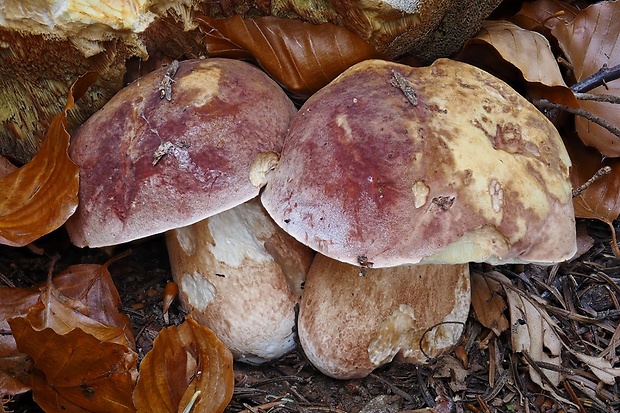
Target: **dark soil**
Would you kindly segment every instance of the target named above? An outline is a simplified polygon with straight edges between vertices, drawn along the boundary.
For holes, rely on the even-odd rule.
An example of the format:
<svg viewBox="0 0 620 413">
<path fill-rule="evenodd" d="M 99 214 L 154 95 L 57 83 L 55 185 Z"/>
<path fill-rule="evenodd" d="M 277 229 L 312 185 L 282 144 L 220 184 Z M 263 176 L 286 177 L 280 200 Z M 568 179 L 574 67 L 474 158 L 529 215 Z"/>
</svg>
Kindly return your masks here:
<svg viewBox="0 0 620 413">
<path fill-rule="evenodd" d="M 235 363 L 236 388 L 227 412 L 350 412 L 405 413 L 432 406 L 436 412 L 606 412 L 620 409 L 619 386 L 602 385 L 594 392 L 578 387 L 579 376 L 591 380 L 594 376 L 567 354 L 563 361 L 566 379 L 556 393 L 541 390 L 530 380 L 524 355 L 511 353 L 509 330 L 497 338 L 471 315 L 459 350 L 463 352 L 449 354 L 423 367 L 394 363 L 375 372 L 365 379 L 341 381 L 328 378 L 317 371 L 297 352 L 269 364 L 258 367 Z M 104 263 L 113 255 L 132 249 L 132 255 L 112 264 L 110 269 L 122 299 L 124 312 L 129 315 L 133 323 L 138 350 L 141 357 L 151 349 L 153 340 L 164 325 L 162 314 L 162 295 L 165 284 L 171 277 L 164 240 L 158 237 L 109 250 L 105 249 L 90 250 L 74 248 L 63 231 L 56 231 L 35 244 L 45 252 L 40 255 L 28 248 L 15 248 L 0 246 L 0 286 L 29 286 L 45 280 L 53 256 L 59 256 L 54 269 L 55 274 L 70 265 L 84 263 Z M 594 348 L 604 348 L 617 339 L 619 311 L 620 261 L 609 250 L 610 235 L 607 227 L 595 222 L 589 222 L 588 231 L 595 241 L 590 250 L 577 260 L 554 267 L 518 266 L 497 268 L 530 294 L 543 296 L 555 307 L 568 307 L 567 312 L 553 314 L 573 344 L 592 352 Z M 8 406 L 15 412 L 40 412 L 29 393 L 15 398 Z M 175 304 L 171 309 L 171 323 L 180 324 L 184 314 Z M 585 315 L 598 321 L 589 324 L 574 315 Z M 477 265 L 478 270 L 489 270 Z"/>
</svg>

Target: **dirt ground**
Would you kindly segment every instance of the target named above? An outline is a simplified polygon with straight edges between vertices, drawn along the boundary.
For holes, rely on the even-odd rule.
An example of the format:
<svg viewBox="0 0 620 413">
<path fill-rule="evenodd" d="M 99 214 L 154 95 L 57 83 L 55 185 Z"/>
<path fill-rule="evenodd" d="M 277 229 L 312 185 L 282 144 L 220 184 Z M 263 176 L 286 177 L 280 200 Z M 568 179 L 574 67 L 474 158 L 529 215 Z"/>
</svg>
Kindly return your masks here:
<svg viewBox="0 0 620 413">
<path fill-rule="evenodd" d="M 461 353 L 452 353 L 424 367 L 395 363 L 376 371 L 365 379 L 344 381 L 333 380 L 316 371 L 304 359 L 303 354 L 296 352 L 272 363 L 258 367 L 235 363 L 236 386 L 234 396 L 226 412 L 320 412 L 405 413 L 426 407 L 434 407 L 436 412 L 580 412 L 616 411 L 620 408 L 618 386 L 601 386 L 596 396 L 586 390 L 564 385 L 555 395 L 543 391 L 531 382 L 523 356 L 511 353 L 509 331 L 495 338 L 470 315 L 460 350 L 466 350 L 467 361 Z M 143 356 L 151 348 L 153 339 L 164 325 L 161 304 L 164 285 L 171 277 L 164 240 L 158 237 L 109 250 L 78 249 L 72 246 L 64 232 L 60 230 L 45 237 L 36 244 L 45 251 L 41 256 L 27 248 L 0 247 L 0 285 L 29 286 L 45 279 L 52 256 L 58 254 L 60 258 L 55 267 L 55 273 L 75 263 L 103 263 L 111 256 L 130 248 L 134 254 L 113 264 L 110 269 L 123 300 L 123 309 L 133 321 L 139 355 Z M 531 283 L 537 279 L 551 281 L 562 297 L 576 301 L 568 304 L 575 312 L 588 307 L 611 325 L 618 327 L 619 308 L 620 260 L 614 257 L 609 248 L 610 235 L 607 226 L 589 221 L 587 229 L 594 242 L 589 251 L 577 260 L 557 267 L 543 268 L 534 266 L 508 267 L 498 269 L 517 283 Z M 557 321 L 567 328 L 567 336 L 575 340 L 592 340 L 592 334 L 601 346 L 616 338 L 594 325 L 581 324 L 575 317 L 560 314 Z M 15 399 L 9 406 L 14 412 L 41 412 L 27 393 Z M 593 375 L 568 358 L 565 366 L 574 377 L 581 375 L 591 380 Z M 174 304 L 171 310 L 171 323 L 179 323 L 184 315 Z M 615 286 L 608 285 L 592 276 L 593 272 L 604 273 Z M 544 295 L 553 302 L 544 288 L 529 288 L 530 293 Z M 566 287 L 574 290 L 565 293 Z"/>
</svg>

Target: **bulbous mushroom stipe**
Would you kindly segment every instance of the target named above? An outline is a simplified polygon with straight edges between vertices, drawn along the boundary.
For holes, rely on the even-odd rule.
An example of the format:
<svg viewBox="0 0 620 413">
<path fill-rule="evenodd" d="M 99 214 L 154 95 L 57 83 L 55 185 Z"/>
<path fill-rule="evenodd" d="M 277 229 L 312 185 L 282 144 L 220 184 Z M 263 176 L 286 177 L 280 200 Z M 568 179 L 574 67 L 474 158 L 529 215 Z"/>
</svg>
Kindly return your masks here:
<svg viewBox="0 0 620 413">
<path fill-rule="evenodd" d="M 470 299 L 467 262 L 551 264 L 572 257 L 576 250 L 575 222 L 569 178 L 570 159 L 555 127 L 532 105 L 502 81 L 471 65 L 440 58 L 432 66 L 416 68 L 374 59 L 354 65 L 304 103 L 292 124 L 279 162 L 260 198 L 275 222 L 301 242 L 319 252 L 310 269 L 300 307 L 298 335 L 309 360 L 323 372 L 337 378 L 361 377 L 395 357 L 420 363 L 445 351 L 457 343 L 467 317 Z M 411 307 L 416 298 L 423 300 L 422 307 Z M 427 331 L 426 342 L 419 339 L 422 331 Z M 383 342 L 384 352 L 378 351 L 377 342 Z M 436 297 L 451 298 L 443 302 Z"/>
<path fill-rule="evenodd" d="M 181 61 L 177 66 L 165 67 L 135 81 L 117 94 L 76 132 L 71 145 L 71 156 L 80 168 L 79 208 L 67 225 L 72 242 L 79 246 L 101 247 L 118 244 L 180 228 L 177 233 L 168 236 L 173 276 L 179 285 L 182 303 L 219 336 L 237 357 L 248 361 L 259 362 L 282 355 L 293 348 L 294 307 L 299 297 L 296 285 L 303 281 L 312 253 L 273 225 L 258 204 L 239 206 L 258 195 L 260 188 L 251 182 L 250 175 L 268 174 L 270 160 L 280 152 L 287 130 L 297 110 L 281 88 L 262 71 L 245 62 L 223 59 Z M 214 263 L 196 254 L 216 251 L 218 267 L 200 267 L 205 262 Z M 246 256 L 230 247 L 252 239 L 251 254 Z M 262 153 L 266 160 L 267 170 L 252 164 Z M 213 230 L 213 222 L 230 222 L 234 218 L 234 226 L 221 225 Z M 223 212 L 228 214 L 203 224 L 199 222 Z M 253 270 L 234 269 L 239 260 Z M 242 316 L 251 312 L 269 316 L 250 318 Z M 263 291 L 270 299 L 255 300 Z M 279 331 L 270 337 L 265 337 L 264 331 Z M 231 286 L 248 285 L 256 288 L 235 288 Z M 291 252 L 279 251 L 290 246 Z M 285 279 L 291 273 L 295 280 Z"/>
</svg>

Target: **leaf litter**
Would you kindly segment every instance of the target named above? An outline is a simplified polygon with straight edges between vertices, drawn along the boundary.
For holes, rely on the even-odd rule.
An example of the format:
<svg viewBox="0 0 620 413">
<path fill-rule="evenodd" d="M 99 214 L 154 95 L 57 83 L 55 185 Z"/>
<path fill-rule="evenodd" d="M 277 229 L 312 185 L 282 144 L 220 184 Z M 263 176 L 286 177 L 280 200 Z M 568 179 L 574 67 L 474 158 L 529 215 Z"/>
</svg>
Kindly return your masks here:
<svg viewBox="0 0 620 413">
<path fill-rule="evenodd" d="M 597 219 L 586 221 L 591 242 L 583 255 L 567 263 L 546 268 L 530 265 L 501 266 L 493 270 L 483 265 L 473 265 L 477 289 L 464 336 L 454 352 L 423 367 L 394 363 L 361 380 L 333 381 L 314 370 L 299 351 L 261 367 L 234 364 L 234 391 L 226 412 L 357 412 L 361 411 L 412 412 L 492 411 L 607 412 L 620 411 L 618 349 L 620 342 L 620 261 L 615 239 L 617 208 L 616 174 L 612 173 L 589 186 L 574 199 L 579 216 Z M 44 332 L 43 338 L 51 342 L 81 329 L 59 326 L 63 334 L 51 333 L 34 298 L 56 305 L 92 333 L 102 332 L 104 339 L 129 350 L 129 366 L 135 358 L 144 362 L 145 370 L 162 368 L 161 364 L 146 368 L 161 350 L 152 350 L 156 336 L 168 341 L 165 352 L 185 352 L 185 369 L 148 374 L 152 377 L 182 377 L 181 383 L 192 382 L 203 370 L 198 368 L 194 327 L 182 324 L 184 315 L 173 302 L 167 304 L 165 321 L 162 303 L 165 286 L 170 277 L 163 239 L 156 238 L 134 245 L 136 253 L 112 269 L 113 282 L 120 287 L 123 312 L 129 315 L 135 335 L 135 354 L 128 331 L 103 327 L 108 322 L 117 325 L 112 312 L 94 318 L 82 294 L 72 294 L 60 288 L 26 291 L 33 284 L 31 271 L 45 274 L 50 259 L 27 250 L 0 246 L 0 283 L 25 289 L 16 294 L 0 295 L 3 303 L 11 303 L 4 319 L 12 317 L 27 334 Z M 563 101 L 568 88 L 546 70 L 552 61 L 543 59 L 531 68 L 530 52 L 517 54 L 528 58 L 530 65 L 511 54 L 511 49 L 543 52 L 549 58 L 557 40 L 575 67 L 582 63 L 595 63 L 591 71 L 601 69 L 601 62 L 574 55 L 558 33 L 566 29 L 571 37 L 584 19 L 592 29 L 588 47 L 606 47 L 618 29 L 613 24 L 618 2 L 606 2 L 583 13 L 558 1 L 540 0 L 524 4 L 520 19 L 513 22 L 544 33 L 552 44 L 515 26 L 487 24 L 487 33 L 472 43 L 470 57 L 483 47 L 493 47 L 505 60 L 503 68 L 510 81 L 530 96 Z M 291 44 L 311 43 L 304 30 L 286 28 L 289 23 L 235 18 L 214 22 L 205 18 L 208 46 L 230 57 L 252 57 L 274 76 L 293 79 L 288 89 L 300 95 L 309 94 L 343 68 L 322 78 L 329 59 L 317 55 L 319 49 L 306 49 L 310 54 L 300 54 Z M 47 255 L 62 252 L 66 268 L 78 262 L 97 266 L 108 259 L 104 251 L 81 251 L 69 246 L 65 233 L 58 231 L 40 240 Z M 18 370 L 3 350 L 16 345 L 6 327 L 0 326 L 0 412 L 5 410 L 7 395 L 22 391 L 6 392 L 8 378 L 16 380 L 16 388 L 28 388 L 29 369 Z M 52 369 L 49 376 L 39 373 L 46 362 L 40 358 L 30 384 L 49 396 L 49 380 L 61 377 L 69 387 L 65 395 L 82 399 L 104 392 L 89 381 L 71 382 L 68 374 Z M 602 164 L 615 162 L 596 153 L 574 169 L 574 182 L 585 183 Z M 176 386 L 175 395 L 177 410 L 199 403 L 205 388 Z M 268 67 L 269 56 L 262 53 L 282 40 L 269 39 L 269 31 L 289 30 L 282 45 L 273 70 Z M 27 396 L 17 396 L 7 407 L 18 412 L 39 410 L 27 404 Z M 289 70 L 290 62 L 301 58 L 313 70 L 303 73 Z M 337 39 L 333 28 L 323 41 L 339 46 L 355 39 Z M 95 277 L 89 268 L 78 278 L 88 285 Z M 165 98 L 173 83 L 172 76 L 162 91 Z M 252 34 L 251 39 L 235 38 L 237 32 Z M 76 340 L 89 340 L 97 334 L 89 334 Z M 494 35 L 502 32 L 510 34 L 506 39 Z M 356 60 L 360 55 L 352 54 L 345 58 Z"/>
<path fill-rule="evenodd" d="M 234 391 L 226 412 L 264 412 L 271 408 L 273 412 L 356 412 L 383 402 L 403 413 L 430 406 L 437 411 L 469 411 L 484 411 L 480 406 L 485 405 L 492 411 L 524 411 L 524 404 L 551 412 L 579 412 L 578 404 L 590 406 L 586 411 L 619 411 L 620 399 L 615 391 L 618 374 L 617 349 L 620 338 L 618 292 L 620 260 L 614 256 L 609 247 L 610 232 L 606 226 L 590 220 L 588 228 L 595 245 L 583 256 L 568 263 L 548 268 L 531 265 L 498 267 L 494 273 L 487 266 L 474 265 L 475 272 L 490 285 L 487 297 L 491 297 L 488 319 L 495 320 L 486 328 L 478 318 L 478 310 L 470 316 L 460 347 L 467 353 L 467 363 L 456 351 L 424 367 L 395 363 L 363 379 L 347 381 L 330 380 L 313 369 L 299 351 L 261 367 L 234 363 Z M 155 339 L 165 327 L 162 305 L 165 286 L 171 277 L 165 258 L 165 241 L 158 237 L 134 246 L 134 254 L 111 266 L 112 279 L 122 288 L 122 310 L 128 314 L 136 331 L 136 350 L 142 359 L 149 352 Z M 6 273 L 13 263 L 23 268 L 46 264 L 31 252 L 2 247 L 13 254 L 0 254 L 0 273 Z M 542 391 L 530 373 L 534 367 L 554 385 L 553 391 Z M 73 259 L 102 261 L 106 257 L 102 251 L 95 256 L 73 248 Z M 174 301 L 169 308 L 171 325 L 180 325 L 184 317 Z M 524 342 L 522 330 L 530 334 L 529 343 L 516 352 L 515 341 Z M 562 347 L 559 356 L 553 358 L 558 336 Z M 74 277 L 87 285 L 85 273 Z M 20 403 L 10 403 L 11 408 L 18 412 Z M 43 242 L 43 247 L 51 253 L 55 250 Z M 566 388 L 570 388 L 577 396 L 573 399 Z M 65 235 L 56 233 L 51 236 L 62 239 Z M 39 268 L 40 277 L 44 277 L 45 268 Z M 191 389 L 185 400 L 196 392 Z M 177 339 L 167 338 L 170 345 Z M 192 377 L 186 372 L 179 377 Z M 168 375 L 154 374 L 164 379 Z M 24 400 L 24 396 L 16 396 L 17 400 Z M 18 284 L 20 277 L 12 276 Z M 451 410 L 440 410 L 449 405 Z"/>
</svg>

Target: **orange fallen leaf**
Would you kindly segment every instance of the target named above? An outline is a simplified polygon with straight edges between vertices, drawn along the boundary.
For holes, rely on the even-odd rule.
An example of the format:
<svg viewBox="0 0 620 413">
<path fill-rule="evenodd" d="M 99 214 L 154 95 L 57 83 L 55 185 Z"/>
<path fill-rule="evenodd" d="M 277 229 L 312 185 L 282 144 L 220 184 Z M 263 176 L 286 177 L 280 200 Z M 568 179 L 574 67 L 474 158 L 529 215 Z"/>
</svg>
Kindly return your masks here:
<svg viewBox="0 0 620 413">
<path fill-rule="evenodd" d="M 255 59 L 266 72 L 287 89 L 302 98 L 308 97 L 355 63 L 372 58 L 386 58 L 383 54 L 376 51 L 371 45 L 356 34 L 345 28 L 329 23 L 317 25 L 293 19 L 281 19 L 270 16 L 244 19 L 237 15 L 224 19 L 216 19 L 204 16 L 197 19 L 205 35 L 205 42 L 209 56 L 245 59 Z"/>
<path fill-rule="evenodd" d="M 134 412 L 131 396 L 135 383 L 137 354 L 123 345 L 102 341 L 77 328 L 63 334 L 58 334 L 52 328 L 37 326 L 37 316 L 29 317 L 14 318 L 10 322 L 19 350 L 31 356 L 37 369 L 33 382 L 33 399 L 47 412 L 98 412 L 103 411 Z M 43 307 L 34 311 L 46 311 Z"/>
<path fill-rule="evenodd" d="M 9 326 L 8 319 L 17 316 L 22 316 L 27 314 L 29 308 L 37 303 L 40 292 L 39 288 L 35 287 L 27 288 L 18 288 L 0 287 L 0 331 L 0 394 L 15 395 L 31 390 L 30 375 L 32 367 L 32 362 L 26 355 L 19 352 Z"/>
<path fill-rule="evenodd" d="M 111 261 L 103 265 L 78 265 L 70 267 L 45 285 L 41 291 L 37 288 L 0 288 L 0 298 L 12 295 L 16 297 L 0 321 L 6 324 L 6 316 L 12 308 L 14 318 L 8 320 L 19 352 L 11 349 L 11 343 L 0 344 L 0 357 L 4 350 L 7 356 L 0 358 L 0 368 L 10 377 L 14 376 L 4 367 L 14 357 L 30 356 L 36 368 L 32 377 L 33 398 L 47 411 L 101 411 L 101 405 L 106 410 L 113 404 L 118 404 L 116 411 L 133 411 L 131 396 L 135 384 L 137 355 L 133 350 L 134 341 L 128 318 L 119 312 L 120 299 L 107 269 Z M 13 394 L 24 389 L 13 388 Z M 30 304 L 30 309 L 25 313 L 24 307 Z"/>
<path fill-rule="evenodd" d="M 620 64 L 620 13 L 620 1 L 607 1 L 592 5 L 579 12 L 571 23 L 563 24 L 558 24 L 553 28 L 552 33 L 557 39 L 560 46 L 571 64 L 577 82 L 585 79 L 597 72 L 605 65 L 612 67 Z M 596 147 L 604 156 L 620 157 L 620 139 L 605 129 L 589 121 L 582 117 L 578 116 L 575 121 L 578 134 L 586 145 Z M 620 126 L 620 105 L 608 103 L 589 101 L 580 101 L 580 108 L 604 119 L 616 126 Z M 589 92 L 616 96 L 620 96 L 620 81 L 616 80 L 594 89 Z"/>
<path fill-rule="evenodd" d="M 234 383 L 232 354 L 209 328 L 200 325 L 190 317 L 182 325 L 169 327 L 161 331 L 153 344 L 153 348 L 141 362 L 140 375 L 133 397 L 138 412 L 161 413 L 181 412 L 196 397 L 192 411 L 197 412 L 212 413 L 223 412 L 232 397 Z"/>
<path fill-rule="evenodd" d="M 78 199 L 78 167 L 69 159 L 68 150 L 70 137 L 66 130 L 67 112 L 74 107 L 74 99 L 80 98 L 94 81 L 97 73 L 89 72 L 77 80 L 71 87 L 64 110 L 53 119 L 48 132 L 47 137 L 40 150 L 29 163 L 0 179 L 0 243 L 12 246 L 23 246 L 60 227 L 76 210 Z"/>
</svg>

